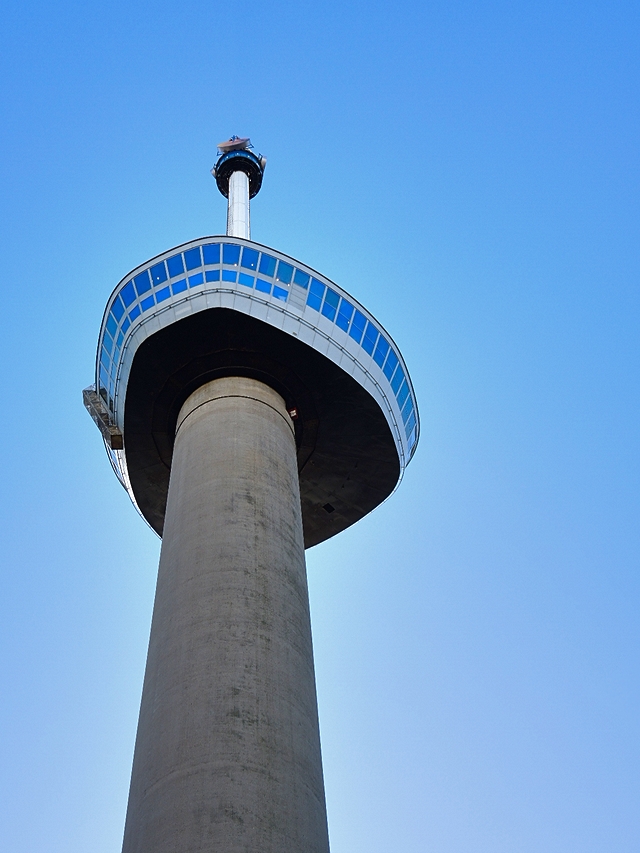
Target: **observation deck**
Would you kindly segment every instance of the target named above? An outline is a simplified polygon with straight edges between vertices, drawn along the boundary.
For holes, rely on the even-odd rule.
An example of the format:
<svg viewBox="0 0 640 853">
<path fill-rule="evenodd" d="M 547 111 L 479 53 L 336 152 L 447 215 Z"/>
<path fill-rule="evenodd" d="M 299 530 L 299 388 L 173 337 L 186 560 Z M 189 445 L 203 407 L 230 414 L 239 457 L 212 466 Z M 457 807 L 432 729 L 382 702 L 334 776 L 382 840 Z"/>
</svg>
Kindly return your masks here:
<svg viewBox="0 0 640 853">
<path fill-rule="evenodd" d="M 417 446 L 420 426 L 417 403 L 408 372 L 396 343 L 376 319 L 346 291 L 310 267 L 282 253 L 249 240 L 228 236 L 196 239 L 156 256 L 125 275 L 109 298 L 101 326 L 96 363 L 95 389 L 85 391 L 85 402 L 101 430 L 115 472 L 145 520 L 162 536 L 176 421 L 181 405 L 196 387 L 219 376 L 244 375 L 265 381 L 282 395 L 295 425 L 305 543 L 309 548 L 351 525 L 388 497 L 398 483 Z"/>
</svg>

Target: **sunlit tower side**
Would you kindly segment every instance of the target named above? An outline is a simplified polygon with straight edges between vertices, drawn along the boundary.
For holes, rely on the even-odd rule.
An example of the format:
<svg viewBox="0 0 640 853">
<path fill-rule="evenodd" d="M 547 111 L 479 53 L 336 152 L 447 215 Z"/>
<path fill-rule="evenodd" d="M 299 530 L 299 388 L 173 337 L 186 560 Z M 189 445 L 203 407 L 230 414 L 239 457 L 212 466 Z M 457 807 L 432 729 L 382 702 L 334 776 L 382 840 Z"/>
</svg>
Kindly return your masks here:
<svg viewBox="0 0 640 853">
<path fill-rule="evenodd" d="M 328 853 L 328 842 L 304 551 L 358 521 L 392 493 L 415 450 L 419 431 L 417 407 L 409 376 L 397 347 L 379 323 L 345 291 L 301 262 L 250 240 L 250 200 L 260 191 L 266 160 L 252 151 L 248 140 L 234 137 L 222 145 L 212 174 L 228 201 L 227 236 L 199 238 L 144 262 L 121 280 L 108 301 L 99 337 L 95 385 L 83 392 L 86 405 L 101 430 L 114 469 L 142 516 L 163 539 L 122 853 L 246 853 Z"/>
</svg>

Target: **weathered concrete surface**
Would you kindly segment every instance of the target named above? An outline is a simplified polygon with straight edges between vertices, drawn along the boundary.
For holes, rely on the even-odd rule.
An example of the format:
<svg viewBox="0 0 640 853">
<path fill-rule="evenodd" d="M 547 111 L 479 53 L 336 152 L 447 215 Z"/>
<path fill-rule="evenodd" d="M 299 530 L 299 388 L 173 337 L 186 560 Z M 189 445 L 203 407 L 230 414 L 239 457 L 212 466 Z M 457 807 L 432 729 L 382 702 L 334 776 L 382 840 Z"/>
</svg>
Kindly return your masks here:
<svg viewBox="0 0 640 853">
<path fill-rule="evenodd" d="M 158 580 L 122 853 L 325 853 L 329 850 L 322 774 L 295 441 L 283 399 L 272 388 L 249 378 L 220 378 L 198 388 L 179 412 Z"/>
</svg>

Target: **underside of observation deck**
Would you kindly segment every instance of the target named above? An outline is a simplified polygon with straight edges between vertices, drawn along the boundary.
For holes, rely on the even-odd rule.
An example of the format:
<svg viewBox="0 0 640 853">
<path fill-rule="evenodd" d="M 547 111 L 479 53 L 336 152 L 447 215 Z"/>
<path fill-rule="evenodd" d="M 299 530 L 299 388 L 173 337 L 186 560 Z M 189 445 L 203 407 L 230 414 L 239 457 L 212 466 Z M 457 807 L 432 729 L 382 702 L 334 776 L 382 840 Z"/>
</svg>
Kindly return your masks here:
<svg viewBox="0 0 640 853">
<path fill-rule="evenodd" d="M 136 351 L 127 385 L 124 425 L 124 439 L 128 473 L 137 504 L 151 527 L 162 536 L 177 416 L 185 400 L 200 385 L 222 376 L 245 376 L 257 379 L 273 387 L 284 399 L 295 423 L 305 547 L 314 546 L 353 524 L 385 500 L 397 484 L 401 469 L 394 439 L 381 408 L 365 388 L 331 360 L 295 338 L 259 320 L 230 309 L 213 308 L 180 320 L 150 336 Z"/>
</svg>

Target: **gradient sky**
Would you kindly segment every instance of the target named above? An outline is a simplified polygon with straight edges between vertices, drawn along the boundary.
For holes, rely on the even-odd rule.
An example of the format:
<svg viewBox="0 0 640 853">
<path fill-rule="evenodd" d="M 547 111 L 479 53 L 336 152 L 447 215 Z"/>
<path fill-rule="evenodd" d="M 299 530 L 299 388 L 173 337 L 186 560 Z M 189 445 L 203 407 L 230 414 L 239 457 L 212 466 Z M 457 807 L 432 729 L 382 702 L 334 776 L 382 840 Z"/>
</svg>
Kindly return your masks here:
<svg viewBox="0 0 640 853">
<path fill-rule="evenodd" d="M 183 241 L 225 230 L 225 204 L 209 174 L 217 142 L 234 133 L 250 136 L 269 161 L 261 194 L 252 205 L 253 238 L 313 265 L 362 301 L 394 336 L 409 366 L 421 409 L 422 440 L 397 494 L 357 526 L 307 553 L 332 853 L 636 853 L 640 850 L 638 641 L 639 637 L 639 161 L 640 5 L 629 2 L 469 2 L 341 3 L 75 2 L 3 4 L 0 60 L 2 260 L 2 569 L 0 575 L 0 851 L 8 853 L 119 853 L 160 544 L 136 513 L 111 471 L 97 431 L 82 406 L 81 390 L 92 381 L 96 341 L 105 301 L 120 278 L 139 263 Z"/>
</svg>

